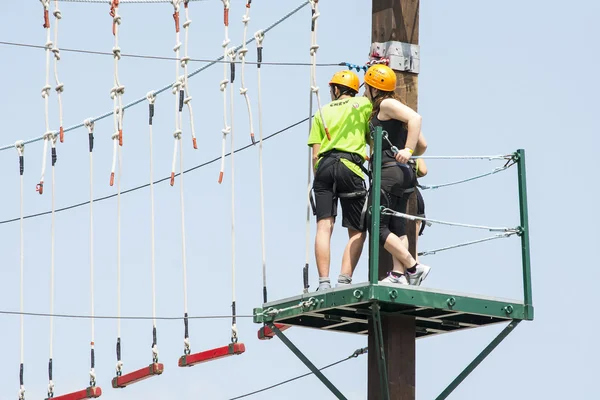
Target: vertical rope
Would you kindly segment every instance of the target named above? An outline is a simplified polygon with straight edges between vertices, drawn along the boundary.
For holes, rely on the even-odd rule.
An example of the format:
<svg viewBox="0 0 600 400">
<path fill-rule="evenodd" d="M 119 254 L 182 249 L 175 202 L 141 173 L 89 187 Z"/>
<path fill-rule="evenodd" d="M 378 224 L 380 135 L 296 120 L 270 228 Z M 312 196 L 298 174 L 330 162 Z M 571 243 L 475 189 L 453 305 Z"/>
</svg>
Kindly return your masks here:
<svg viewBox="0 0 600 400">
<path fill-rule="evenodd" d="M 180 122 L 181 121 L 179 113 L 182 112 L 184 92 L 183 88 L 185 77 L 182 78 L 179 73 L 180 65 L 180 61 L 179 61 L 181 45 L 180 38 L 180 15 L 179 13 L 181 0 L 171 0 L 174 10 L 173 16 L 175 24 L 176 39 L 176 43 L 173 49 L 176 55 L 175 67 L 175 80 L 172 88 L 172 92 L 175 96 L 175 130 L 174 134 L 175 140 L 170 185 L 173 187 L 174 183 L 177 153 L 177 141 L 181 136 L 182 132 Z"/>
<path fill-rule="evenodd" d="M 189 27 L 193 21 L 189 17 L 189 8 L 188 6 L 189 0 L 184 0 L 184 6 L 185 10 L 186 20 L 183 24 L 185 31 L 185 35 L 184 56 L 181 60 L 181 65 L 184 70 L 183 80 L 183 85 L 185 92 L 185 96 L 183 103 L 187 105 L 190 117 L 190 126 L 192 138 L 193 148 L 197 150 L 197 144 L 195 132 L 193 112 L 192 103 L 191 105 L 192 96 L 190 95 L 188 81 L 188 65 L 190 58 L 188 54 L 189 40 Z"/>
<path fill-rule="evenodd" d="M 90 386 L 93 387 L 96 385 L 95 362 L 95 352 L 94 348 L 95 344 L 95 332 L 94 281 L 94 252 L 93 205 L 93 144 L 94 138 L 93 134 L 94 128 L 94 123 L 89 119 L 84 122 L 84 124 L 89 130 L 89 180 L 90 184 L 89 188 L 90 196 L 90 216 L 89 221 L 90 233 L 89 237 L 90 255 L 90 299 L 91 331 L 90 354 Z"/>
<path fill-rule="evenodd" d="M 250 101 L 248 94 L 248 90 L 245 85 L 245 65 L 246 61 L 245 58 L 248 51 L 246 41 L 247 36 L 248 24 L 250 20 L 250 14 L 251 0 L 247 0 L 246 9 L 245 15 L 243 16 L 242 21 L 244 25 L 242 47 L 239 51 L 239 55 L 241 62 L 241 81 L 240 94 L 244 96 L 247 108 L 249 120 L 250 134 L 252 144 L 255 144 L 254 130 L 251 106 Z"/>
<path fill-rule="evenodd" d="M 55 0 L 55 9 L 53 13 L 55 18 L 54 39 L 54 45 L 52 49 L 54 56 L 54 75 L 56 84 L 55 89 L 57 96 L 59 108 L 59 126 L 60 124 L 59 132 L 60 142 L 62 143 L 64 140 L 63 115 L 63 107 L 61 95 L 64 90 L 64 84 L 60 82 L 58 75 L 58 63 L 60 60 L 60 51 L 58 45 L 58 34 L 59 20 L 62 19 L 62 14 L 59 8 L 58 4 L 58 0 Z"/>
<path fill-rule="evenodd" d="M 14 144 L 19 158 L 20 188 L 20 313 L 21 311 L 20 320 L 20 361 L 19 376 L 20 380 L 19 399 L 22 400 L 25 398 L 24 380 L 24 295 L 23 291 L 24 285 L 23 283 L 24 279 L 24 244 L 23 233 L 24 229 L 23 222 L 23 184 L 24 162 L 24 141 L 19 141 Z"/>
<path fill-rule="evenodd" d="M 56 151 L 56 143 L 57 137 L 54 133 L 51 138 L 52 142 L 52 178 L 51 209 L 51 262 L 50 285 L 50 344 L 48 370 L 48 376 L 49 380 L 48 387 L 48 398 L 54 397 L 53 368 L 53 352 L 54 330 L 54 301 L 55 279 L 55 165 L 57 160 Z"/>
<path fill-rule="evenodd" d="M 153 318 L 152 343 L 152 348 L 153 362 L 158 363 L 157 331 L 156 324 L 156 291 L 155 268 L 155 230 L 154 207 L 154 194 L 153 153 L 153 124 L 155 96 L 153 92 L 147 93 L 147 99 L 149 103 L 149 136 L 150 158 L 150 193 L 151 215 L 151 270 L 152 292 L 152 314 Z"/>
<path fill-rule="evenodd" d="M 262 30 L 255 33 L 254 37 L 257 45 L 257 87 L 258 109 L 259 133 L 259 175 L 260 197 L 261 232 L 262 269 L 263 287 L 263 302 L 266 303 L 268 298 L 267 291 L 266 264 L 265 224 L 264 198 L 263 171 L 263 137 L 262 114 L 261 87 L 261 68 L 264 33 Z"/>
<path fill-rule="evenodd" d="M 322 113 L 322 109 L 320 100 L 319 89 L 316 78 L 316 56 L 319 46 L 317 43 L 317 21 L 320 15 L 318 8 L 318 0 L 309 0 L 312 10 L 311 37 L 311 45 L 310 49 L 311 63 L 311 90 L 315 95 L 320 115 L 327 138 L 330 140 L 330 134 Z"/>
<path fill-rule="evenodd" d="M 232 343 L 237 343 L 238 339 L 238 334 L 236 322 L 236 287 L 235 283 L 236 279 L 235 270 L 236 270 L 235 243 L 235 171 L 234 130 L 234 98 L 233 94 L 234 90 L 235 70 L 235 62 L 236 54 L 235 49 L 231 48 L 228 53 L 231 67 L 230 104 L 230 123 L 231 129 L 230 133 L 231 163 L 231 251 L 232 273 L 232 326 L 231 339 Z"/>
<path fill-rule="evenodd" d="M 51 40 L 51 35 L 49 14 L 50 0 L 40 0 L 44 9 L 44 28 L 46 33 L 45 54 L 45 85 L 42 89 L 41 94 L 44 101 L 45 123 L 44 146 L 43 161 L 42 165 L 40 183 L 36 186 L 36 190 L 41 194 L 43 193 L 43 187 L 46 165 L 46 156 L 48 140 L 48 135 L 50 134 L 49 119 L 49 102 L 48 98 L 50 94 L 51 87 L 49 82 L 50 80 L 50 54 L 53 48 L 53 44 Z"/>
<path fill-rule="evenodd" d="M 310 244 L 310 229 L 311 207 L 311 180 L 313 171 L 312 162 L 312 157 L 311 148 L 308 148 L 307 155 L 308 153 L 307 161 L 307 207 L 306 216 L 305 239 L 305 265 L 303 269 L 303 292 L 308 294 L 309 284 L 309 266 Z M 313 97 L 312 91 L 309 94 L 309 112 L 308 116 L 309 126 L 309 134 L 312 127 Z M 312 78 L 312 71 L 311 73 L 311 80 Z"/>
<path fill-rule="evenodd" d="M 226 136 L 230 133 L 231 128 L 228 126 L 227 119 L 227 97 L 226 90 L 229 80 L 227 77 L 227 63 L 223 63 L 224 74 L 223 79 L 220 83 L 220 89 L 223 94 L 223 116 L 224 126 L 222 130 L 223 135 L 222 140 L 222 144 L 221 165 L 218 182 L 222 183 L 224 173 L 225 161 Z M 230 41 L 228 34 L 229 18 L 229 12 L 230 0 L 222 0 L 224 7 L 224 26 L 225 38 L 222 44 L 224 53 L 223 57 L 224 61 L 227 58 L 229 50 L 227 46 L 229 45 Z"/>
</svg>

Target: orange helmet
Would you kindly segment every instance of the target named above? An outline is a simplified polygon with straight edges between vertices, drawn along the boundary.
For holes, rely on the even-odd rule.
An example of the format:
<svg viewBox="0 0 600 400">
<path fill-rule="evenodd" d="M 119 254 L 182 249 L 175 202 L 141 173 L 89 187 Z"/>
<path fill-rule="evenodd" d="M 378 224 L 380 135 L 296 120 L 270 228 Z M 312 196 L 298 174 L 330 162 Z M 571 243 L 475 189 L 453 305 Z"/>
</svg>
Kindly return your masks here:
<svg viewBox="0 0 600 400">
<path fill-rule="evenodd" d="M 364 80 L 366 84 L 377 89 L 384 91 L 394 91 L 396 88 L 396 76 L 393 70 L 389 67 L 385 65 L 379 64 L 375 64 L 369 68 L 366 72 Z"/>
<path fill-rule="evenodd" d="M 348 70 L 344 70 L 335 73 L 331 79 L 328 85 L 336 84 L 344 86 L 349 88 L 357 92 L 359 91 L 359 85 L 360 85 L 358 76 L 353 72 Z"/>
</svg>

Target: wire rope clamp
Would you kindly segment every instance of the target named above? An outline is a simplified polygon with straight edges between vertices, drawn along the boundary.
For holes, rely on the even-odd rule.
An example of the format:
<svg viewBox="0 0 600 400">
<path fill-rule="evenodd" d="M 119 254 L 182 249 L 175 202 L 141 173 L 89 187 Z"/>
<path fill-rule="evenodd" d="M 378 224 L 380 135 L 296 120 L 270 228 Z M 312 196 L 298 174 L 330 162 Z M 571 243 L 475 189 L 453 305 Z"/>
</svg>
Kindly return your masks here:
<svg viewBox="0 0 600 400">
<path fill-rule="evenodd" d="M 371 59 L 378 59 L 385 58 L 389 60 L 389 67 L 397 71 L 408 72 L 416 74 L 420 74 L 420 47 L 419 45 L 395 41 L 390 41 L 386 42 L 376 42 L 372 43 L 370 53 Z"/>
</svg>

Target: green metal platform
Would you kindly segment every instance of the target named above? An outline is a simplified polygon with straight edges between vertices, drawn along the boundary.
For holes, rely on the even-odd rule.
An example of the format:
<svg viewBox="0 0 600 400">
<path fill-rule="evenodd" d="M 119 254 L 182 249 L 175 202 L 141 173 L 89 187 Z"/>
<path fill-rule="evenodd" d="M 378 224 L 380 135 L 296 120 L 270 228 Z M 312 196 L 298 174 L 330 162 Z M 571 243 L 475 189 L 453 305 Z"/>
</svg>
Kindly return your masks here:
<svg viewBox="0 0 600 400">
<path fill-rule="evenodd" d="M 382 315 L 388 314 L 414 316 L 416 320 L 416 338 L 440 334 L 516 320 L 533 320 L 533 308 L 525 306 L 521 301 L 458 293 L 422 287 L 364 283 L 320 292 L 315 292 L 266 303 L 262 307 L 254 309 L 254 323 L 276 322 L 291 325 L 331 331 L 366 335 L 368 331 L 368 322 L 372 315 L 371 304 L 378 301 Z"/>
</svg>

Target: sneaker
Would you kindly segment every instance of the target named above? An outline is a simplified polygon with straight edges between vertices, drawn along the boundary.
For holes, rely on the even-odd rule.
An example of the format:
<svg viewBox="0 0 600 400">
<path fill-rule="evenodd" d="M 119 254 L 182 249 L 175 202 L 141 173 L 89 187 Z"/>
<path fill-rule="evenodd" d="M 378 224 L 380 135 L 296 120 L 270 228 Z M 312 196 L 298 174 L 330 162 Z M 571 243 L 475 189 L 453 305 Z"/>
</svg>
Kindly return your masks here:
<svg viewBox="0 0 600 400">
<path fill-rule="evenodd" d="M 316 291 L 322 291 L 331 289 L 331 284 L 328 282 L 324 283 L 320 283 Z"/>
<path fill-rule="evenodd" d="M 391 283 L 403 285 L 407 285 L 409 284 L 404 274 L 396 275 L 395 275 L 390 272 L 387 277 L 380 281 L 380 282 L 385 283 Z"/>
<path fill-rule="evenodd" d="M 416 268 L 416 272 L 415 273 L 411 273 L 407 271 L 408 281 L 410 285 L 419 286 L 424 279 L 426 278 L 430 271 L 431 267 L 422 264 L 418 264 Z"/>
</svg>

